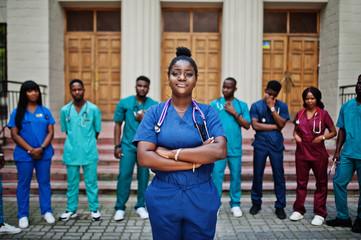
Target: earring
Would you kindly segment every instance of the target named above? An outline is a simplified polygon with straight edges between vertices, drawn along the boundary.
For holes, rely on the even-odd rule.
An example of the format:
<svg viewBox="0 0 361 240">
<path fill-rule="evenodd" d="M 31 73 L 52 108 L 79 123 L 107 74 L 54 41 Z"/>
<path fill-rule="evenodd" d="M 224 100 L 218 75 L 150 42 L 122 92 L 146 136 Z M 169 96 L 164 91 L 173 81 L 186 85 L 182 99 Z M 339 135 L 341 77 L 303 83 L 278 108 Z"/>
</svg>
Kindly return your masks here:
<svg viewBox="0 0 361 240">
<path fill-rule="evenodd" d="M 198 95 L 198 93 L 197 86 L 196 86 L 193 91 L 194 93 L 195 91 L 195 97 L 192 96 L 193 99 L 197 99 Z M 192 93 L 192 95 L 193 95 L 193 94 Z"/>
<path fill-rule="evenodd" d="M 170 86 L 167 86 L 166 93 L 166 95 L 168 99 L 171 98 L 171 90 Z M 170 95 L 169 93 L 168 89 L 169 91 L 170 89 Z"/>
</svg>

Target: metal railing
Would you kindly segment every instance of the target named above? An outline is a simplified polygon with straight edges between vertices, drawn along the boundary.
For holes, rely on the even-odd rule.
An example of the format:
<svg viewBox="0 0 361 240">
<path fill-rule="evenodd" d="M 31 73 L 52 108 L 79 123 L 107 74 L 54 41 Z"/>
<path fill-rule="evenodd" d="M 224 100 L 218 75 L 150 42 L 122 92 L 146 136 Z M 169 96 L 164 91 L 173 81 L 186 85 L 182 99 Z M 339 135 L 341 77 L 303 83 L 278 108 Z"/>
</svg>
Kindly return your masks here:
<svg viewBox="0 0 361 240">
<path fill-rule="evenodd" d="M 350 100 L 355 97 L 356 97 L 355 88 L 356 85 L 347 85 L 343 86 L 340 86 L 340 92 L 341 104 L 342 104 Z"/>
<path fill-rule="evenodd" d="M 4 143 L 5 139 L 5 131 L 4 131 L 7 126 L 9 117 L 14 108 L 16 108 L 18 103 L 20 93 L 20 89 L 21 85 L 23 82 L 7 80 L 0 80 L 0 125 L 1 123 L 0 130 L 0 135 L 2 138 Z M 46 98 L 47 92 L 47 87 L 48 86 L 39 84 L 40 90 L 42 95 L 43 105 L 45 105 Z"/>
</svg>

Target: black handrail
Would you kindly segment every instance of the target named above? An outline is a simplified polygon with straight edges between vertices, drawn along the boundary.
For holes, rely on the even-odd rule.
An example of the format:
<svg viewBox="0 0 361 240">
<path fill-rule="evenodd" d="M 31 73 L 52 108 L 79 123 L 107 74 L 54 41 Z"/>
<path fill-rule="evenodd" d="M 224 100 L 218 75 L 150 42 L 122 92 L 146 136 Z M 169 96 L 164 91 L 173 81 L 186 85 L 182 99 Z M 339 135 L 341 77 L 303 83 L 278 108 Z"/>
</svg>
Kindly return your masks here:
<svg viewBox="0 0 361 240">
<path fill-rule="evenodd" d="M 354 90 L 356 85 L 347 85 L 343 86 L 340 86 L 340 90 L 341 104 L 342 104 L 350 100 L 356 96 L 355 90 Z"/>
</svg>

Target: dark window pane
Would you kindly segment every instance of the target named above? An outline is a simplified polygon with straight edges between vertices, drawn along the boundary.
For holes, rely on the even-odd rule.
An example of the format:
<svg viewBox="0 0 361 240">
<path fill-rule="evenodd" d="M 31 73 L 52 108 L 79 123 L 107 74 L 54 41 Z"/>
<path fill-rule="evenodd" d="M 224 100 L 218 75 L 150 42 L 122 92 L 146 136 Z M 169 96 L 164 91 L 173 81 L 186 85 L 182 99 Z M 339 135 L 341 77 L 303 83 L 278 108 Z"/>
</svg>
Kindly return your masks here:
<svg viewBox="0 0 361 240">
<path fill-rule="evenodd" d="M 4 23 L 0 24 L 0 47 L 5 47 L 6 45 L 6 24 L 2 24 Z"/>
<path fill-rule="evenodd" d="M 93 11 L 68 11 L 67 14 L 67 31 L 93 31 Z"/>
<path fill-rule="evenodd" d="M 264 12 L 264 33 L 287 33 L 287 13 L 285 12 Z"/>
<path fill-rule="evenodd" d="M 121 24 L 120 11 L 97 11 L 97 31 L 101 31 L 120 32 L 121 30 Z"/>
<path fill-rule="evenodd" d="M 290 15 L 290 33 L 317 33 L 317 13 L 313 12 L 309 13 L 310 12 L 291 12 Z"/>
<path fill-rule="evenodd" d="M 180 11 L 165 11 L 164 14 L 164 31 L 167 32 L 190 32 L 190 12 Z"/>
<path fill-rule="evenodd" d="M 219 12 L 194 12 L 193 17 L 193 32 L 219 32 Z"/>
</svg>

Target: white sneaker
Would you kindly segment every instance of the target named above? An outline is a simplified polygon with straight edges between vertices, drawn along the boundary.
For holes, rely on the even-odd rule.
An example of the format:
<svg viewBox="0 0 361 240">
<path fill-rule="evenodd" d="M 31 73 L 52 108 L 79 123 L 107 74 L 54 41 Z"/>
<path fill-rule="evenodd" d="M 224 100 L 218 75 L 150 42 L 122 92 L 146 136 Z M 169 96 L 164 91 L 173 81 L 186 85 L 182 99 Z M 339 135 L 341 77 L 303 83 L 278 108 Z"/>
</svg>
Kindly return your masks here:
<svg viewBox="0 0 361 240">
<path fill-rule="evenodd" d="M 27 228 L 29 225 L 28 217 L 23 217 L 19 219 L 19 227 L 22 228 Z"/>
<path fill-rule="evenodd" d="M 99 211 L 98 210 L 96 211 L 91 212 L 92 221 L 100 221 L 101 217 L 101 215 Z"/>
<path fill-rule="evenodd" d="M 113 218 L 115 221 L 120 221 L 124 219 L 125 211 L 121 210 L 117 210 Z"/>
<path fill-rule="evenodd" d="M 59 218 L 59 220 L 65 222 L 69 220 L 70 218 L 74 218 L 77 217 L 77 213 L 75 212 L 70 212 L 66 211 L 66 212 L 62 214 Z"/>
<path fill-rule="evenodd" d="M 149 218 L 149 214 L 148 213 L 144 207 L 140 207 L 136 209 L 136 213 L 140 216 L 141 219 L 147 219 Z"/>
<path fill-rule="evenodd" d="M 315 215 L 311 223 L 313 225 L 318 226 L 322 225 L 324 221 L 324 217 L 317 215 Z"/>
<path fill-rule="evenodd" d="M 238 218 L 243 216 L 243 214 L 241 208 L 237 206 L 231 208 L 231 212 L 232 212 L 234 217 Z"/>
<path fill-rule="evenodd" d="M 44 216 L 44 220 L 45 219 L 47 223 L 52 224 L 55 222 L 55 219 L 52 213 L 51 212 L 47 212 Z"/>
<path fill-rule="evenodd" d="M 19 228 L 17 228 L 6 223 L 3 223 L 5 224 L 1 227 L 0 228 L 0 235 L 9 234 L 16 234 L 21 232 L 21 229 Z"/>
<path fill-rule="evenodd" d="M 290 220 L 294 221 L 298 221 L 304 218 L 304 217 L 303 215 L 296 211 L 294 211 L 289 218 Z"/>
</svg>

